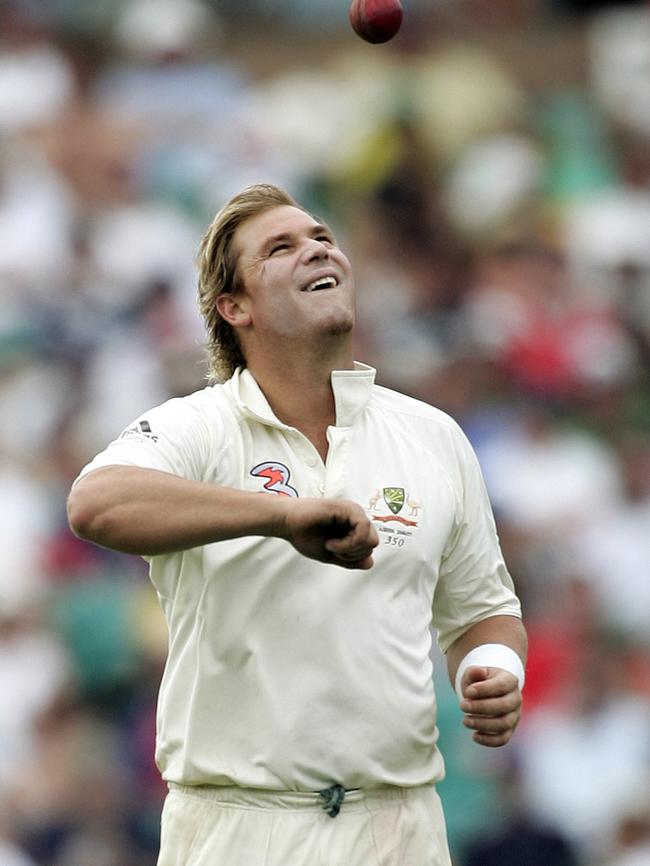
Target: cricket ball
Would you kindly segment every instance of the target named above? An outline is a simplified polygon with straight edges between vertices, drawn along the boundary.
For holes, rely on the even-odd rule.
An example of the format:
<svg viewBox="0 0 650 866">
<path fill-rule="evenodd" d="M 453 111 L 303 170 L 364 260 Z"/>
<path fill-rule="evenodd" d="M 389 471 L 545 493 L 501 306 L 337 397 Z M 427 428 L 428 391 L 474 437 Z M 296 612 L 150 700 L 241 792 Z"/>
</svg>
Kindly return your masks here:
<svg viewBox="0 0 650 866">
<path fill-rule="evenodd" d="M 403 15 L 403 11 L 400 0 L 352 0 L 349 12 L 350 23 L 355 32 L 366 41 L 374 44 L 386 42 L 395 36 L 401 26 Z"/>
</svg>

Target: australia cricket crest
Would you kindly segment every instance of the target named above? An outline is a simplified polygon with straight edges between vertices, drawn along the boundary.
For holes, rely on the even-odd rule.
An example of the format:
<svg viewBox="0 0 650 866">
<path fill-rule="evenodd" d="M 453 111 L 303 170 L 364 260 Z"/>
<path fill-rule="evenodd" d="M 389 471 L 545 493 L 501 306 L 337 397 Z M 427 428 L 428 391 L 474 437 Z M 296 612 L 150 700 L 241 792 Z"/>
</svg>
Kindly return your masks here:
<svg viewBox="0 0 650 866">
<path fill-rule="evenodd" d="M 403 547 L 408 540 L 413 534 L 413 529 L 417 527 L 419 522 L 417 518 L 421 507 L 420 503 L 405 487 L 391 486 L 379 488 L 369 497 L 368 504 L 369 515 L 374 522 L 378 524 L 378 530 L 382 535 L 385 543 L 397 547 Z"/>
<path fill-rule="evenodd" d="M 405 500 L 405 489 L 400 487 L 385 487 L 383 490 L 383 500 L 393 514 L 398 514 L 403 508 Z"/>
</svg>

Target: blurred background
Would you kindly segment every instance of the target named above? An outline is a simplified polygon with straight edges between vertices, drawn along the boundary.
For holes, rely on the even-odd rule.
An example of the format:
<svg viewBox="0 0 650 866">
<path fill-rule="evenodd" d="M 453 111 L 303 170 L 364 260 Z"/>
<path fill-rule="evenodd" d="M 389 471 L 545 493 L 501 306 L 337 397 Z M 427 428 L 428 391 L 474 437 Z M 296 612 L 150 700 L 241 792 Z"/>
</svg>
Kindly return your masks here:
<svg viewBox="0 0 650 866">
<path fill-rule="evenodd" d="M 142 561 L 82 544 L 66 528 L 65 497 L 81 466 L 145 408 L 204 386 L 203 329 L 196 310 L 194 258 L 199 239 L 214 213 L 232 193 L 257 180 L 279 183 L 331 223 L 356 268 L 361 323 L 356 356 L 379 368 L 379 381 L 437 405 L 461 422 L 479 455 L 496 513 L 502 544 L 524 605 L 531 645 L 524 719 L 512 744 L 496 753 L 471 744 L 439 658 L 436 669 L 442 747 L 449 773 L 441 786 L 455 866 L 650 866 L 650 4 L 575 0 L 406 0 L 403 30 L 386 46 L 367 46 L 348 27 L 347 0 L 1 0 L 0 13 L 0 866 L 154 866 L 164 788 L 152 760 L 156 693 L 166 650 L 166 632 Z"/>
</svg>

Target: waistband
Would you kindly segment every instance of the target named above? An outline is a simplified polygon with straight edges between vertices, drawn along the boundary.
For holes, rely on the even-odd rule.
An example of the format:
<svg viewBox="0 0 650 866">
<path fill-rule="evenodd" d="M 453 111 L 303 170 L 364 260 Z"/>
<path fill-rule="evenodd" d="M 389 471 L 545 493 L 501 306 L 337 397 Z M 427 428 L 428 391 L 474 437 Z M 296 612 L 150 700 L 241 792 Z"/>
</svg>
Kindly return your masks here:
<svg viewBox="0 0 650 866">
<path fill-rule="evenodd" d="M 319 792 L 299 792 L 280 790 L 244 788 L 235 786 L 215 786 L 203 785 L 191 786 L 168 782 L 169 791 L 214 802 L 222 807 L 258 810 L 262 809 L 297 811 L 310 810 L 322 813 L 325 801 Z M 435 790 L 434 784 L 411 787 L 381 786 L 373 788 L 345 790 L 344 811 L 377 809 L 382 808 L 391 802 L 397 802 L 419 797 L 424 793 Z"/>
</svg>

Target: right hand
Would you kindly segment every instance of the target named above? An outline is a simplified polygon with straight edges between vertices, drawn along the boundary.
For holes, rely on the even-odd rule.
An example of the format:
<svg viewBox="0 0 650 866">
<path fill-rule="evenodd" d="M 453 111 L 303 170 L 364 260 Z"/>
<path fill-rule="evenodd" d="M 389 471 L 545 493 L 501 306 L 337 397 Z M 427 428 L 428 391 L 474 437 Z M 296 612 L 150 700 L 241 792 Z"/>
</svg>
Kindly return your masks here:
<svg viewBox="0 0 650 866">
<path fill-rule="evenodd" d="M 377 531 L 361 506 L 348 499 L 287 499 L 282 536 L 287 539 L 302 555 L 315 560 L 351 569 L 370 569 L 373 564 L 372 552 L 379 542 Z"/>
</svg>

